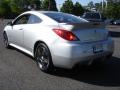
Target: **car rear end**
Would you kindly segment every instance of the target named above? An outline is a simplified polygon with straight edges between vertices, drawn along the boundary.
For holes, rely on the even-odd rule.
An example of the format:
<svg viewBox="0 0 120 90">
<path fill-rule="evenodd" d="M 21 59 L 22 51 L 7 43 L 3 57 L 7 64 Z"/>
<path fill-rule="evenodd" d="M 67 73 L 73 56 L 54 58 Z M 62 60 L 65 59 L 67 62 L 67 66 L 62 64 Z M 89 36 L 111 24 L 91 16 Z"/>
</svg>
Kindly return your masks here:
<svg viewBox="0 0 120 90">
<path fill-rule="evenodd" d="M 103 57 L 106 57 L 112 54 L 114 50 L 114 43 L 112 39 L 109 36 L 108 32 L 105 28 L 103 23 L 92 23 L 85 21 L 81 19 L 83 21 L 79 22 L 80 20 L 74 16 L 71 15 L 71 18 L 75 18 L 72 20 L 68 19 L 70 18 L 68 14 L 68 16 L 67 18 L 63 15 L 65 18 L 70 20 L 62 20 L 62 22 L 59 22 L 59 27 L 55 28 L 53 28 L 53 32 L 57 35 L 55 36 L 59 39 L 57 39 L 52 46 L 52 56 L 53 64 L 56 66 L 66 68 L 71 68 L 75 66 L 77 64 L 85 62 L 88 64 L 92 63 L 95 59 Z M 76 22 L 78 23 L 73 23 Z"/>
</svg>

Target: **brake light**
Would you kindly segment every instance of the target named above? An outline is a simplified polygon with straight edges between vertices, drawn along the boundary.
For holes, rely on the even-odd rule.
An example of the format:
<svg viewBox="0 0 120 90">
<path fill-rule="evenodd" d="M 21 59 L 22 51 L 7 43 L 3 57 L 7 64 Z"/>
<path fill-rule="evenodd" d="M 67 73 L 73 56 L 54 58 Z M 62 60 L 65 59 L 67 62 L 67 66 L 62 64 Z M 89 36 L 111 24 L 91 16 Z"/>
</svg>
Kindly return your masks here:
<svg viewBox="0 0 120 90">
<path fill-rule="evenodd" d="M 61 29 L 53 29 L 54 32 L 62 38 L 69 41 L 75 41 L 79 39 L 70 31 L 65 30 Z"/>
</svg>

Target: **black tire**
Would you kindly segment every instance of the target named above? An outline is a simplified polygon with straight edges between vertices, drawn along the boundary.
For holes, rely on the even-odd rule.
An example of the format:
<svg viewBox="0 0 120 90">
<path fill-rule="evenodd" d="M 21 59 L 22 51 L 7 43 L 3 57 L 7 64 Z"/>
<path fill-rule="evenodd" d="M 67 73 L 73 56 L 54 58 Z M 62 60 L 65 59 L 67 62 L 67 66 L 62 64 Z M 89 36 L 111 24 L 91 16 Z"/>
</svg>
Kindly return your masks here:
<svg viewBox="0 0 120 90">
<path fill-rule="evenodd" d="M 43 43 L 39 43 L 36 48 L 35 51 L 35 59 L 37 63 L 38 68 L 44 72 L 49 73 L 52 71 L 53 71 L 54 68 L 53 67 L 52 59 L 51 58 L 51 54 L 47 46 Z"/>
<path fill-rule="evenodd" d="M 6 48 L 10 48 L 10 47 L 7 34 L 6 33 L 5 31 L 3 34 L 3 39 L 4 45 Z"/>
</svg>

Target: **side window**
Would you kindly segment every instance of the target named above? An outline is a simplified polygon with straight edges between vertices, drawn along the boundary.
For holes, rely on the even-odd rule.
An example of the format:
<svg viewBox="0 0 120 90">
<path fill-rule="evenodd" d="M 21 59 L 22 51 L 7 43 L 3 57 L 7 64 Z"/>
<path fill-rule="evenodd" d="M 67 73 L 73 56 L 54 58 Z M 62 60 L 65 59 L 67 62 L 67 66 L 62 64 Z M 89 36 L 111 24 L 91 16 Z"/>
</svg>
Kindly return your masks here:
<svg viewBox="0 0 120 90">
<path fill-rule="evenodd" d="M 32 24 L 39 23 L 42 21 L 39 17 L 35 15 L 31 15 L 28 21 L 28 24 Z"/>
<path fill-rule="evenodd" d="M 21 16 L 17 19 L 15 20 L 13 24 L 16 25 L 23 24 L 27 24 L 27 23 L 29 19 L 29 16 L 31 15 L 25 15 Z"/>
</svg>

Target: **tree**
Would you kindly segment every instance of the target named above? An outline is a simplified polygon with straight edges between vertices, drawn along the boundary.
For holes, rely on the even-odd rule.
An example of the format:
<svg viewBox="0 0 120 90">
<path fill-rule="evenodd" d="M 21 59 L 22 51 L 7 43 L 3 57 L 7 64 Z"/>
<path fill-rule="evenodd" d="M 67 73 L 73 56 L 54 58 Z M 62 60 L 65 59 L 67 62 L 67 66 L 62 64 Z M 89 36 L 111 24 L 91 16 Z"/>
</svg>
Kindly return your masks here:
<svg viewBox="0 0 120 90">
<path fill-rule="evenodd" d="M 102 9 L 102 5 L 101 7 L 102 3 L 101 2 L 99 3 L 95 3 L 95 6 L 99 11 L 103 12 L 103 13 L 107 18 L 111 18 L 118 19 L 120 18 L 120 0 L 106 0 L 108 1 L 107 8 Z M 105 1 L 104 3 L 104 8 L 105 6 Z"/>
<path fill-rule="evenodd" d="M 41 5 L 41 1 L 39 0 L 0 0 L 0 15 L 3 16 L 7 16 L 8 17 L 9 16 L 14 18 L 15 16 L 25 11 L 27 11 L 29 6 L 35 6 L 33 8 L 37 10 L 39 10 Z"/>
<path fill-rule="evenodd" d="M 97 10 L 98 11 L 102 12 L 102 2 L 98 3 L 95 3 L 95 7 Z"/>
<path fill-rule="evenodd" d="M 109 2 L 113 2 L 111 3 L 115 2 L 113 3 L 120 2 L 120 0 L 106 0 Z"/>
<path fill-rule="evenodd" d="M 94 4 L 92 0 L 91 2 L 88 3 L 88 7 L 93 8 L 94 8 Z"/>
<path fill-rule="evenodd" d="M 14 13 L 18 14 L 22 12 L 23 7 L 20 2 L 17 1 L 19 0 L 12 0 L 9 2 L 12 13 Z"/>
<path fill-rule="evenodd" d="M 9 14 L 11 11 L 9 4 L 9 0 L 1 0 L 0 3 L 0 16 L 2 16 L 9 15 Z"/>
<path fill-rule="evenodd" d="M 74 6 L 72 0 L 66 0 L 63 4 L 60 11 L 62 12 L 69 13 L 73 14 L 74 13 L 73 9 L 74 11 Z"/>
<path fill-rule="evenodd" d="M 28 2 L 32 9 L 33 8 L 36 10 L 40 10 L 41 8 L 41 1 L 39 0 L 28 0 Z"/>
<path fill-rule="evenodd" d="M 106 11 L 106 15 L 110 18 L 119 19 L 120 17 L 120 2 L 116 2 L 118 3 L 109 3 Z"/>
<path fill-rule="evenodd" d="M 36 5 L 36 10 L 40 10 L 41 8 L 41 1 L 39 0 L 34 0 L 34 2 Z"/>
<path fill-rule="evenodd" d="M 83 15 L 84 11 L 84 10 L 80 3 L 78 2 L 76 2 L 74 6 L 74 14 L 78 16 L 79 16 Z"/>
<path fill-rule="evenodd" d="M 55 0 L 44 0 L 42 3 L 42 9 L 44 10 L 55 11 L 59 11 L 57 9 Z"/>
</svg>

